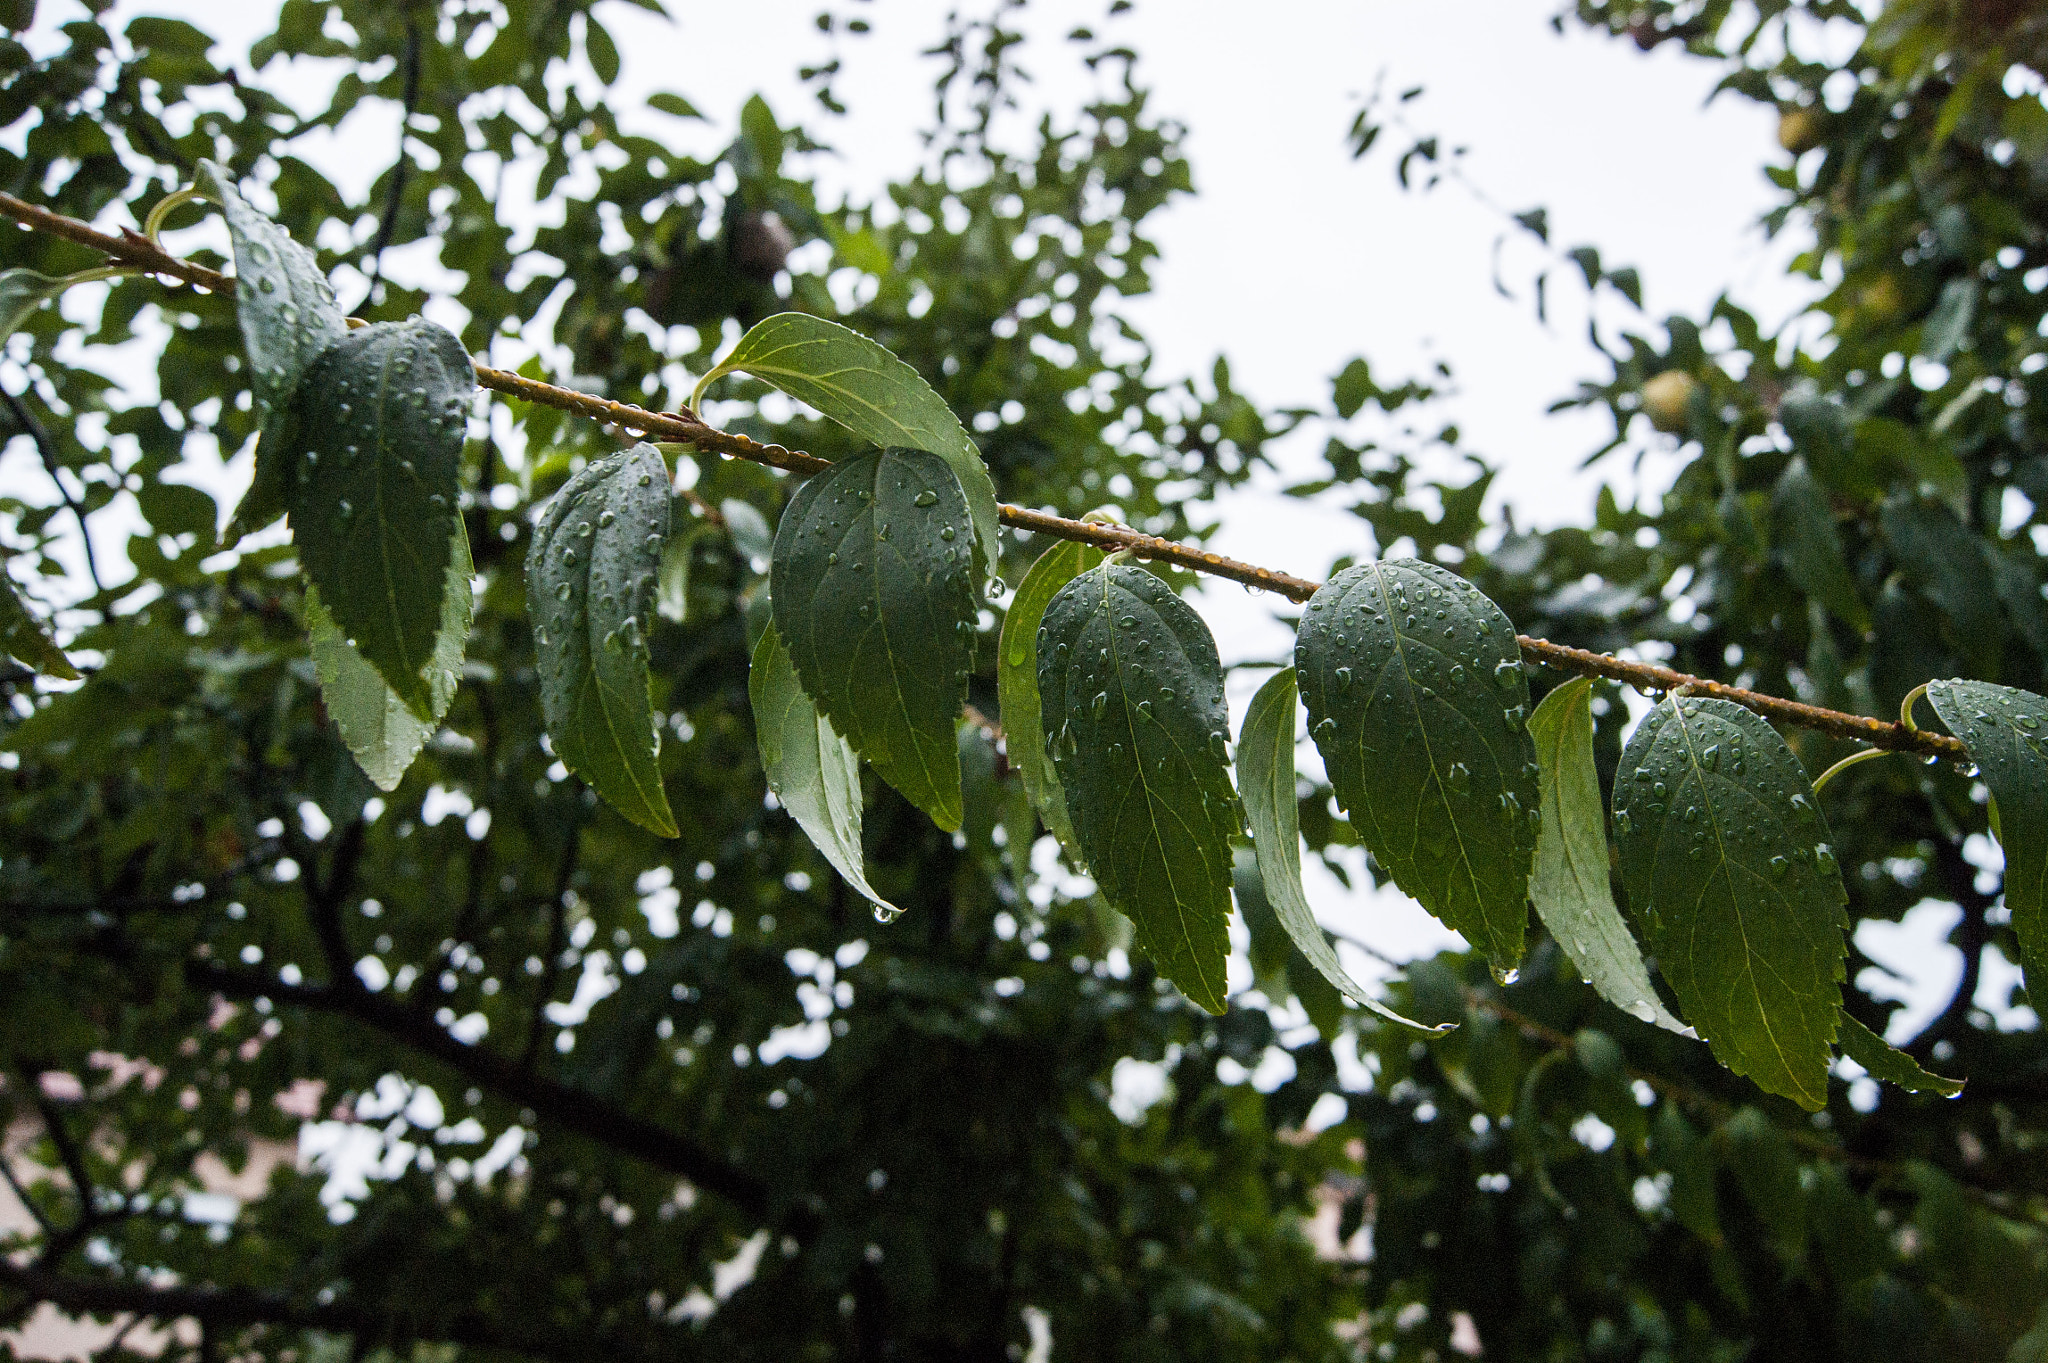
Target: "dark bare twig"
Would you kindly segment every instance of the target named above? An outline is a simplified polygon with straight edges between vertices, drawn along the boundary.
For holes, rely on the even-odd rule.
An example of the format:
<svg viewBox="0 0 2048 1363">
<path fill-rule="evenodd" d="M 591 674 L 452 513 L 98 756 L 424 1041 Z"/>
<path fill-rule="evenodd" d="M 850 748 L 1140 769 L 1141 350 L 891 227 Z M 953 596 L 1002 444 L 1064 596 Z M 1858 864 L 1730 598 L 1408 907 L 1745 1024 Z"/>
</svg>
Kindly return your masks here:
<svg viewBox="0 0 2048 1363">
<path fill-rule="evenodd" d="M 59 475 L 62 465 L 55 442 L 48 430 L 27 407 L 23 398 L 0 386 L 0 396 L 17 426 L 30 437 L 48 474 L 60 497 L 75 519 L 81 539 L 86 567 L 97 596 L 104 596 L 105 590 L 97 565 L 84 507 L 70 492 Z"/>
<path fill-rule="evenodd" d="M 385 205 L 371 249 L 372 267 L 363 300 L 352 312 L 366 311 L 373 305 L 381 279 L 382 256 L 391 243 L 411 166 L 405 145 L 419 100 L 421 71 L 421 40 L 415 16 L 408 7 L 406 22 L 406 42 L 402 61 L 403 75 L 402 113 L 396 157 L 391 172 Z"/>
</svg>

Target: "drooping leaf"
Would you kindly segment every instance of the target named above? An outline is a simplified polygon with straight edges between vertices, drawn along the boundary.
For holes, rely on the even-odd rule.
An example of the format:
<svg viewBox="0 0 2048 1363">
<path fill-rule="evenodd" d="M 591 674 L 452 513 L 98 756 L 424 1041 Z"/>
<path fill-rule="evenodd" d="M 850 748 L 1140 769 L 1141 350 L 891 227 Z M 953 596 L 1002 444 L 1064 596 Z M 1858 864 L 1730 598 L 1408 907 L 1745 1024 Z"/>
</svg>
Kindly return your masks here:
<svg viewBox="0 0 2048 1363">
<path fill-rule="evenodd" d="M 1156 576 L 1139 568 L 1107 562 L 1068 581 L 1047 607 L 1039 640 L 1040 718 L 1083 858 L 1106 900 L 1135 923 L 1138 943 L 1160 971 L 1198 1005 L 1220 1014 L 1224 1006 L 1231 877 L 1231 840 L 1241 829 L 1238 801 L 1227 772 L 1228 742 L 1222 671 L 1213 638 L 1199 616 Z"/>
<path fill-rule="evenodd" d="M 1046 608 L 1056 593 L 1077 575 L 1098 565 L 1104 556 L 1101 550 L 1072 541 L 1059 541 L 1038 558 L 1019 585 L 1006 617 L 1000 640 L 997 674 L 1000 715 L 1010 763 L 1019 773 L 1033 805 L 1078 868 L 1085 869 L 1066 806 L 1066 798 L 1042 731 L 1037 638 Z"/>
<path fill-rule="evenodd" d="M 1933 682 L 1927 697 L 1950 731 L 1965 744 L 1991 795 L 1992 824 L 2005 855 L 2004 898 L 2018 942 L 2029 993 L 2048 978 L 2048 743 L 2048 699 L 2017 689 L 1982 682 L 1956 679 Z"/>
<path fill-rule="evenodd" d="M 698 541 L 717 528 L 709 522 L 698 521 L 671 535 L 664 545 L 659 568 L 656 610 L 661 617 L 679 624 L 684 623 L 687 617 L 688 592 L 692 563 Z"/>
<path fill-rule="evenodd" d="M 1326 763 L 1335 792 L 1358 834 L 1400 888 L 1486 953 L 1497 974 L 1511 970 L 1521 955 L 1539 813 L 1535 751 L 1526 729 L 1529 695 L 1513 626 L 1497 606 L 1463 580 L 1434 564 L 1406 560 L 1347 568 L 1315 594 L 1298 632 L 1296 658 L 1313 737 Z"/>
<path fill-rule="evenodd" d="M 350 643 L 321 600 L 316 586 L 309 582 L 304 603 L 310 650 L 327 710 L 362 770 L 383 791 L 394 789 L 448 709 L 456 690 L 473 614 L 472 578 L 474 571 L 465 530 L 458 519 L 452 539 L 441 604 L 441 621 L 428 671 L 432 703 L 429 716 L 422 718 L 395 694 L 383 678 Z"/>
<path fill-rule="evenodd" d="M 1887 500 L 1881 511 L 1881 526 L 1900 564 L 1948 616 L 1959 640 L 1970 650 L 1993 647 L 2001 636 L 1999 600 L 1978 539 L 1947 505 L 1903 494 Z"/>
<path fill-rule="evenodd" d="M 879 917 L 892 918 L 900 911 L 871 887 L 865 878 L 861 837 L 862 800 L 857 757 L 803 690 L 775 629 L 764 631 L 752 655 L 749 689 L 759 748 L 769 788 L 822 854 L 846 882 L 875 905 Z"/>
<path fill-rule="evenodd" d="M 1296 676 L 1290 667 L 1275 674 L 1253 698 L 1241 730 L 1236 754 L 1240 790 L 1267 903 L 1301 954 L 1341 993 L 1388 1021 L 1428 1033 L 1446 1030 L 1448 1026 L 1428 1027 L 1392 1011 L 1348 975 L 1308 903 L 1301 875 L 1295 760 Z"/>
<path fill-rule="evenodd" d="M 1612 896 L 1605 816 L 1594 760 L 1590 678 L 1577 678 L 1556 688 L 1538 705 L 1528 724 L 1539 760 L 1542 820 L 1529 890 L 1536 912 L 1582 975 L 1604 999 L 1641 1020 L 1689 1037 L 1695 1033 L 1666 1009 L 1650 980 L 1647 965 Z"/>
<path fill-rule="evenodd" d="M 235 261 L 237 310 L 261 435 L 258 440 L 254 481 L 231 519 L 224 542 L 231 544 L 289 510 L 299 471 L 300 442 L 287 428 L 295 422 L 287 402 L 314 358 L 347 332 L 346 321 L 311 251 L 244 200 L 226 171 L 209 161 L 200 162 L 200 182 L 207 195 L 221 207 L 228 226 Z"/>
<path fill-rule="evenodd" d="M 758 509 L 748 502 L 735 498 L 728 498 L 720 503 L 720 510 L 736 550 L 753 565 L 765 564 L 772 558 L 773 531 Z"/>
<path fill-rule="evenodd" d="M 1868 630 L 1871 617 L 1847 566 L 1834 518 L 1823 492 L 1803 458 L 1794 457 L 1778 480 L 1772 498 L 1775 538 L 1783 554 L 1787 571 L 1795 583 L 1858 632 Z"/>
<path fill-rule="evenodd" d="M 0 650 L 44 675 L 66 680 L 77 680 L 81 676 L 62 651 L 53 641 L 22 599 L 13 581 L 0 572 L 5 587 L 0 587 Z"/>
<path fill-rule="evenodd" d="M 1835 1039 L 1846 950 L 1845 890 L 1807 776 L 1780 736 L 1762 718 L 1719 699 L 1674 698 L 1645 716 L 1622 755 L 1614 790 L 1614 824 L 1630 906 L 1678 999 L 1681 1013 L 1705 1037 L 1718 1061 L 1764 1088 L 1816 1111 L 1825 1104 L 1830 1045 Z"/>
<path fill-rule="evenodd" d="M 534 622 L 542 708 L 555 754 L 626 817 L 666 838 L 678 836 L 657 763 L 660 733 L 651 708 L 647 632 L 662 551 L 670 528 L 671 500 L 665 466 L 652 445 L 643 443 L 588 463 L 554 496 L 533 536 L 526 565 L 529 612 Z"/>
<path fill-rule="evenodd" d="M 336 341 L 311 364 L 291 405 L 303 440 L 302 469 L 290 501 L 291 527 L 302 564 L 336 623 L 397 695 L 423 719 L 432 717 L 432 687 L 426 672 L 442 622 L 443 582 L 456 527 L 465 402 L 474 389 L 474 370 L 457 337 L 430 321 L 415 319 L 360 328 Z"/>
<path fill-rule="evenodd" d="M 1948 1098 L 1959 1094 L 1965 1086 L 1963 1081 L 1943 1077 L 1926 1071 L 1912 1057 L 1893 1047 L 1880 1036 L 1845 1011 L 1840 1016 L 1838 1040 L 1843 1054 L 1864 1068 L 1875 1079 L 1916 1093 L 1931 1092 Z"/>
<path fill-rule="evenodd" d="M 0 272 L 0 341 L 14 335 L 44 302 L 61 294 L 70 282 L 62 277 L 53 278 L 25 268 L 15 267 Z"/>
<path fill-rule="evenodd" d="M 770 572 L 771 614 L 802 685 L 836 729 L 881 776 L 948 831 L 958 830 L 963 810 L 955 726 L 966 697 L 976 605 L 967 543 L 967 506 L 949 465 L 932 452 L 892 448 L 840 462 L 799 488 L 778 525 Z"/>
<path fill-rule="evenodd" d="M 992 570 L 997 558 L 998 503 L 994 485 L 977 447 L 952 410 L 910 366 L 874 341 L 842 325 L 803 313 L 782 313 L 758 322 L 700 383 L 691 401 L 694 407 L 712 381 L 729 372 L 745 372 L 806 403 L 876 445 L 916 448 L 938 455 L 952 468 L 970 507 L 974 549 Z"/>
</svg>

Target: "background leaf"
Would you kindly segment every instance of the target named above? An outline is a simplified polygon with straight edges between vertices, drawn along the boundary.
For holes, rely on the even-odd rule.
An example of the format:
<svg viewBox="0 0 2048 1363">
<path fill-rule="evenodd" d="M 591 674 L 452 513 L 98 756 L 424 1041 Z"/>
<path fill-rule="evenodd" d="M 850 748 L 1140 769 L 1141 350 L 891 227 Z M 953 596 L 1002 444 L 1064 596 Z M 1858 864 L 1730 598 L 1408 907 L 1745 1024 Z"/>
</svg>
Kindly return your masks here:
<svg viewBox="0 0 2048 1363">
<path fill-rule="evenodd" d="M 1862 632 L 1870 627 L 1870 614 L 1847 567 L 1839 534 L 1826 497 L 1803 458 L 1795 456 L 1777 480 L 1772 498 L 1775 537 L 1792 580 L 1850 626 Z"/>
<path fill-rule="evenodd" d="M 1231 877 L 1230 840 L 1241 831 L 1238 802 L 1226 769 L 1228 737 L 1222 671 L 1213 639 L 1198 615 L 1159 578 L 1140 568 L 1107 562 L 1061 587 L 1046 610 L 1039 657 L 1042 723 L 1082 854 L 1105 899 L 1134 922 L 1140 947 L 1187 996 L 1212 1013 L 1223 1012 Z"/>
<path fill-rule="evenodd" d="M 962 801 L 955 725 L 966 698 L 976 603 L 966 539 L 967 507 L 948 463 L 919 449 L 890 449 L 839 462 L 797 490 L 778 527 L 770 573 L 771 616 L 805 689 L 851 745 L 881 776 L 949 832 L 960 827 Z"/>
<path fill-rule="evenodd" d="M 729 372 L 743 371 L 808 404 L 880 447 L 901 446 L 936 453 L 952 468 L 971 510 L 974 547 L 992 572 L 998 557 L 997 499 L 993 481 L 977 447 L 950 408 L 911 367 L 877 343 L 845 326 L 803 313 L 781 313 L 752 327 L 696 388 L 693 406 L 713 380 Z"/>
<path fill-rule="evenodd" d="M 1019 772 L 1030 800 L 1077 868 L 1086 869 L 1066 806 L 1066 798 L 1041 728 L 1042 708 L 1039 687 L 1038 636 L 1046 609 L 1055 594 L 1076 576 L 1099 565 L 1104 556 L 1101 550 L 1071 541 L 1058 541 L 1039 557 L 1022 580 L 1008 610 L 1000 638 L 997 675 L 1000 715 L 1010 764 Z"/>
<path fill-rule="evenodd" d="M 1530 718 L 1529 729 L 1539 759 L 1542 819 L 1530 885 L 1530 897 L 1540 918 L 1584 977 L 1604 999 L 1634 1016 L 1685 1037 L 1696 1033 L 1670 1013 L 1654 989 L 1645 961 L 1612 896 L 1606 818 L 1594 760 L 1590 678 L 1577 678 L 1551 690 Z"/>
<path fill-rule="evenodd" d="M 425 673 L 443 625 L 443 583 L 456 528 L 466 400 L 474 388 L 474 370 L 458 338 L 429 320 L 414 320 L 363 327 L 334 342 L 309 368 L 293 403 L 306 444 L 290 510 L 294 541 L 308 577 L 320 588 L 324 605 L 364 659 L 378 669 L 391 689 L 423 719 L 432 717 L 432 683 Z"/>
<path fill-rule="evenodd" d="M 1363 841 L 1404 892 L 1486 952 L 1497 975 L 1519 961 L 1526 929 L 1529 873 L 1536 842 L 1538 787 L 1534 749 L 1525 727 L 1529 696 L 1513 626 L 1497 606 L 1469 584 L 1434 564 L 1407 560 L 1347 568 L 1314 595 L 1298 631 L 1296 657 L 1312 730 L 1337 796 Z"/>
<path fill-rule="evenodd" d="M 655 595 L 655 578 L 670 526 L 671 498 L 664 464 L 652 445 L 644 443 L 590 462 L 551 501 L 533 537 L 526 564 L 529 612 L 534 623 L 543 712 L 556 755 L 626 817 L 661 836 L 676 837 L 677 831 L 657 765 L 660 737 L 650 704 L 650 679 L 645 634 Z"/>
<path fill-rule="evenodd" d="M 1949 1098 L 1961 1093 L 1965 1086 L 1963 1081 L 1942 1077 L 1925 1070 L 1912 1057 L 1892 1046 L 1844 1010 L 1840 1016 L 1838 1040 L 1843 1054 L 1864 1068 L 1877 1081 L 1893 1084 L 1910 1092 L 1932 1092 Z"/>
<path fill-rule="evenodd" d="M 30 610 L 13 581 L 0 572 L 0 580 L 4 580 L 4 589 L 0 589 L 0 649 L 42 674 L 65 680 L 77 680 L 81 675 L 52 640 Z"/>
<path fill-rule="evenodd" d="M 70 282 L 62 277 L 50 277 L 25 268 L 15 267 L 0 272 L 0 340 L 15 334 L 42 303 L 61 294 Z"/>
<path fill-rule="evenodd" d="M 1266 901 L 1296 947 L 1328 982 L 1345 995 L 1388 1021 L 1429 1033 L 1448 1030 L 1449 1024 L 1431 1027 L 1404 1017 L 1385 1006 L 1348 975 L 1307 901 L 1301 877 L 1295 761 L 1296 673 L 1287 667 L 1270 678 L 1252 700 L 1240 733 L 1237 754 L 1239 784 Z"/>
<path fill-rule="evenodd" d="M 765 630 L 753 651 L 748 683 L 760 754 L 770 790 L 842 878 L 876 906 L 878 918 L 892 919 L 901 911 L 870 887 L 864 872 L 861 836 L 862 800 L 857 757 L 803 690 L 775 629 Z"/>
<path fill-rule="evenodd" d="M 1754 713 L 1721 699 L 1672 698 L 1643 718 L 1622 756 L 1614 792 L 1614 825 L 1630 904 L 1683 1011 L 1726 1067 L 1814 1111 L 1825 1105 L 1829 1048 L 1835 1037 L 1845 956 L 1845 890 L 1807 776 L 1778 733 Z"/>
<path fill-rule="evenodd" d="M 452 539 L 441 604 L 441 622 L 427 674 L 431 693 L 430 715 L 422 718 L 394 693 L 377 670 L 361 657 L 321 601 L 317 587 L 308 581 L 304 609 L 310 649 L 326 709 L 362 770 L 380 790 L 393 790 L 447 710 L 455 694 L 473 614 L 472 561 L 466 533 L 458 519 Z"/>
<path fill-rule="evenodd" d="M 299 470 L 297 440 L 274 426 L 291 423 L 287 402 L 310 364 L 329 345 L 347 333 L 346 321 L 311 251 L 244 200 L 226 171 L 210 161 L 201 161 L 201 188 L 221 207 L 228 226 L 235 262 L 237 311 L 260 428 L 254 480 L 231 520 L 224 542 L 230 544 L 288 511 Z"/>
<path fill-rule="evenodd" d="M 2048 903 L 2044 903 L 2044 886 L 2048 886 L 2048 753 L 2042 738 L 2048 730 L 2048 700 L 2029 692 L 1984 682 L 1953 679 L 1931 682 L 1927 697 L 1951 732 L 1966 745 L 1992 798 L 1993 826 L 2005 855 L 2003 890 L 2030 995 L 2035 984 L 2048 978 Z"/>
</svg>

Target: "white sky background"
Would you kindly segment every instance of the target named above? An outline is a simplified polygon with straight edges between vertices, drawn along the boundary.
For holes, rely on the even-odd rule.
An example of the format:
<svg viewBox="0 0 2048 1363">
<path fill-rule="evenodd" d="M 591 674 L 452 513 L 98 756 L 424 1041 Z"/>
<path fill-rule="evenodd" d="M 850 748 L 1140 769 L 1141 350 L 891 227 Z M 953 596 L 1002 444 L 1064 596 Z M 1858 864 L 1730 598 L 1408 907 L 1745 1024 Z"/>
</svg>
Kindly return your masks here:
<svg viewBox="0 0 2048 1363">
<path fill-rule="evenodd" d="M 1453 364 L 1459 395 L 1444 407 L 1470 448 L 1502 467 L 1489 509 L 1511 506 L 1524 525 L 1585 519 L 1599 480 L 1576 466 L 1608 437 L 1605 417 L 1543 410 L 1603 367 L 1585 338 L 1584 292 L 1574 266 L 1545 260 L 1525 236 L 1511 240 L 1501 268 L 1517 299 L 1495 293 L 1489 262 L 1504 221 L 1453 183 L 1426 195 L 1399 191 L 1391 159 L 1407 139 L 1391 128 L 1365 163 L 1352 162 L 1344 137 L 1363 97 L 1385 73 L 1385 89 L 1428 88 L 1403 114 L 1417 129 L 1469 147 L 1464 172 L 1503 209 L 1548 208 L 1555 243 L 1597 245 L 1609 265 L 1641 269 L 1647 316 L 1604 305 L 1604 334 L 1679 310 L 1698 317 L 1724 288 L 1771 326 L 1795 313 L 1809 294 L 1783 271 L 1799 239 L 1767 243 L 1755 223 L 1774 201 L 1761 168 L 1778 159 L 1773 112 L 1733 96 L 1707 102 L 1718 71 L 1670 46 L 1652 53 L 1571 26 L 1551 31 L 1552 0 L 1145 0 L 1132 13 L 1104 23 L 1105 0 L 1036 0 L 1023 14 L 1031 102 L 1072 110 L 1092 88 L 1063 34 L 1082 23 L 1135 49 L 1156 110 L 1185 122 L 1197 193 L 1153 219 L 1155 292 L 1123 306 L 1155 348 L 1161 377 L 1205 376 L 1217 353 L 1228 355 L 1236 387 L 1266 408 L 1327 402 L 1329 378 L 1353 355 L 1367 355 L 1382 382 L 1423 374 L 1439 356 Z M 866 198 L 919 163 L 936 65 L 914 54 L 936 42 L 952 0 L 883 0 L 854 9 L 875 31 L 841 46 L 848 65 L 834 87 L 852 114 L 825 120 L 794 74 L 829 50 L 812 22 L 819 0 L 671 1 L 673 24 L 619 2 L 600 10 L 625 60 L 611 99 L 625 123 L 676 137 L 680 124 L 634 110 L 656 89 L 683 92 L 713 123 L 681 134 L 706 153 L 731 140 L 742 101 L 761 91 L 784 123 L 802 119 L 840 153 L 818 167 L 821 190 Z M 1320 439 L 1280 447 L 1281 475 L 1263 476 L 1220 506 L 1219 551 L 1309 575 L 1370 545 L 1363 522 L 1281 496 L 1278 487 L 1314 474 Z M 1312 862 L 1309 888 L 1330 926 L 1405 958 L 1458 940 L 1399 893 L 1348 893 Z M 1279 657 L 1288 641 L 1266 601 L 1223 587 L 1201 599 L 1226 661 Z M 168 0 L 116 9 L 188 16 L 237 59 L 271 24 L 274 6 L 226 0 Z M 391 161 L 396 118 L 356 117 L 316 160 L 356 193 Z M 43 0 L 38 47 L 79 8 L 70 0 Z M 1551 266 L 1551 325 L 1536 322 L 1528 282 Z M 1233 674 L 1232 699 L 1239 712 L 1261 675 Z M 0 476 L 16 487 L 41 475 L 16 457 Z M 1355 974 L 1383 977 L 1385 969 L 1348 952 Z M 1626 480 L 1625 455 L 1596 472 Z M 1934 933 L 1904 954 L 1925 961 Z M 1037 120 L 1035 106 L 1013 125 L 1021 135 Z M 401 252 L 386 273 L 408 278 Z M 1651 486 L 1671 462 L 1651 460 Z M 229 469 L 246 482 L 246 456 Z"/>
</svg>

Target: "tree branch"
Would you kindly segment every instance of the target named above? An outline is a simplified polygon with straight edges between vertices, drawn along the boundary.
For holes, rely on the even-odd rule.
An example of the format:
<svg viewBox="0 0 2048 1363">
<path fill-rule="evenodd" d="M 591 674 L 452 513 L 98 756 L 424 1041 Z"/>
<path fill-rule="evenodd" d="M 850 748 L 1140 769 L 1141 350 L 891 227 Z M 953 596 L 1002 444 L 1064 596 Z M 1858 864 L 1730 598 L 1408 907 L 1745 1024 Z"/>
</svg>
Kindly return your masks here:
<svg viewBox="0 0 2048 1363">
<path fill-rule="evenodd" d="M 372 266 L 363 300 L 354 311 L 365 311 L 374 304 L 381 277 L 382 255 L 391 243 L 411 164 L 404 147 L 419 100 L 421 68 L 421 45 L 415 14 L 408 8 L 406 19 L 406 41 L 402 60 L 403 70 L 402 112 L 397 153 L 392 171 L 383 213 L 371 248 Z"/>
<path fill-rule="evenodd" d="M 1858 715 L 1829 710 L 1697 677 L 1652 664 L 1631 662 L 1526 636 L 1517 636 L 1524 660 L 1570 673 L 1620 681 L 1646 691 L 1686 690 L 1737 703 L 1771 720 L 1889 749 L 1966 762 L 1968 750 L 1958 739 Z M 475 371 L 481 387 L 648 435 L 807 476 L 823 471 L 830 461 L 711 427 L 692 411 L 654 412 L 479 364 Z M 1322 584 L 1117 526 L 1088 523 L 1003 503 L 998 514 L 1003 524 L 1220 577 L 1303 603 Z M 231 293 L 231 278 L 175 257 L 130 230 L 118 237 L 0 192 L 0 215 L 104 251 L 117 263 L 176 278 L 216 292 Z"/>
<path fill-rule="evenodd" d="M 266 996 L 275 1002 L 348 1018 L 446 1066 L 470 1080 L 532 1110 L 540 1119 L 683 1178 L 705 1190 L 719 1195 L 750 1215 L 766 1218 L 772 1205 L 769 1186 L 673 1130 L 646 1120 L 603 1099 L 532 1072 L 513 1059 L 486 1048 L 465 1044 L 408 1008 L 365 990 L 349 974 L 326 986 L 292 985 L 265 974 L 229 969 L 206 961 L 187 962 L 186 973 L 195 985 L 240 1000 Z"/>
<path fill-rule="evenodd" d="M 35 1265 L 18 1265 L 0 1256 L 0 1286 L 74 1314 L 111 1315 L 127 1313 L 164 1322 L 184 1318 L 195 1320 L 206 1330 L 273 1326 L 359 1335 L 383 1342 L 435 1341 L 510 1352 L 539 1358 L 588 1356 L 589 1338 L 525 1338 L 502 1330 L 487 1314 L 462 1309 L 437 1320 L 433 1327 L 414 1329 L 406 1316 L 345 1300 L 323 1304 L 298 1302 L 285 1295 L 242 1287 L 156 1285 L 131 1279 L 70 1277 Z"/>
<path fill-rule="evenodd" d="M 104 595 L 105 590 L 97 565 L 84 508 L 65 486 L 59 474 L 62 465 L 56 445 L 48 430 L 27 407 L 23 398 L 0 386 L 0 396 L 17 426 L 30 437 L 59 496 L 75 519 L 82 541 L 85 564 L 97 595 Z"/>
</svg>

